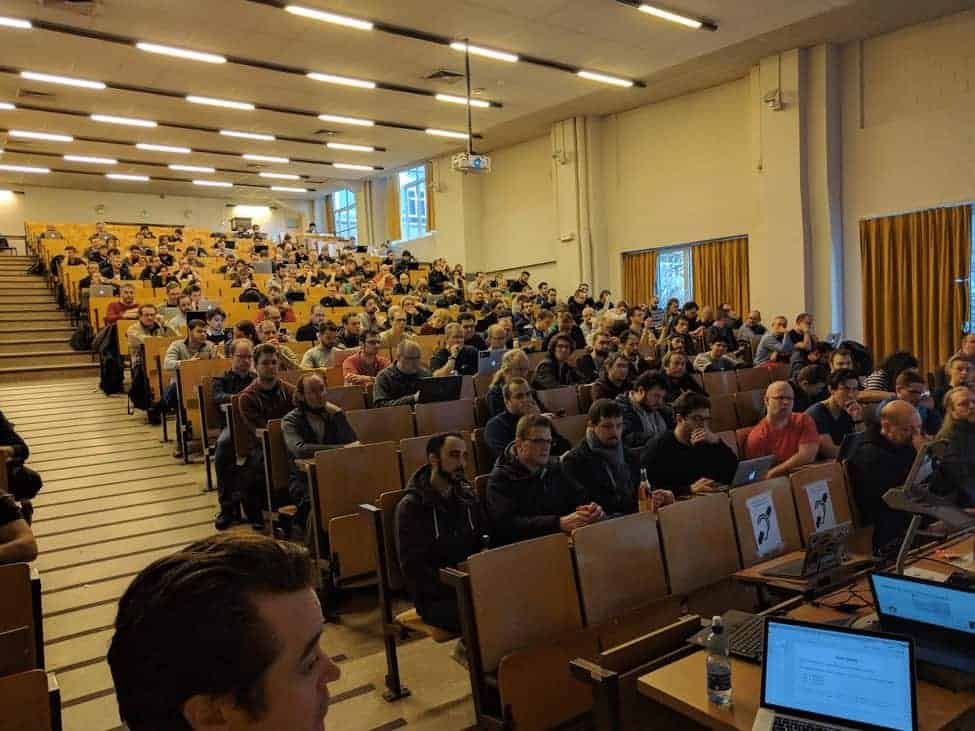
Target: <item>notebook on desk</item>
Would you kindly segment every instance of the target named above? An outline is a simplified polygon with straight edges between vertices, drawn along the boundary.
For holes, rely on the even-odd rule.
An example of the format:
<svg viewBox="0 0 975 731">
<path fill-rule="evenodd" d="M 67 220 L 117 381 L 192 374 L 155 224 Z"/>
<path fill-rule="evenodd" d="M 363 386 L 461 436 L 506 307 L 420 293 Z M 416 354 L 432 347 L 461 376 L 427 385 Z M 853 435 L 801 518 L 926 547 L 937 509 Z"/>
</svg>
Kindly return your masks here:
<svg viewBox="0 0 975 731">
<path fill-rule="evenodd" d="M 753 731 L 849 731 L 866 729 L 870 731 L 917 731 L 917 692 L 914 665 L 914 644 L 909 638 L 769 617 L 765 625 L 765 650 L 762 673 L 761 706 L 754 722 Z"/>
</svg>

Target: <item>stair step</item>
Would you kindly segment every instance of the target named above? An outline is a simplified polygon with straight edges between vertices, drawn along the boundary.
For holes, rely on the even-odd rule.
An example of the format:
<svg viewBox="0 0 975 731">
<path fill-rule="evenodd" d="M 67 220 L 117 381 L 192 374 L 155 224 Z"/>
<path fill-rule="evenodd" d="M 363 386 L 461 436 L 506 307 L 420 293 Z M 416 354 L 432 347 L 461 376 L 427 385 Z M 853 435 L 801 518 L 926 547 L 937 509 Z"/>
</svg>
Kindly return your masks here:
<svg viewBox="0 0 975 731">
<path fill-rule="evenodd" d="M 11 305 L 21 303 L 27 304 L 54 303 L 55 299 L 54 295 L 42 289 L 13 290 L 3 286 L 2 282 L 0 282 L 0 304 L 7 305 Z"/>
<path fill-rule="evenodd" d="M 46 279 L 32 275 L 28 275 L 23 272 L 0 272 L 0 283 L 7 284 L 33 283 L 38 282 L 45 283 Z"/>
<path fill-rule="evenodd" d="M 37 315 L 47 316 L 50 312 L 51 314 L 60 312 L 56 302 L 52 301 L 50 297 L 38 302 L 21 302 L 14 300 L 10 300 L 0 297 L 0 314 L 5 316 L 18 315 L 33 317 Z"/>
<path fill-rule="evenodd" d="M 69 319 L 59 313 L 49 313 L 53 316 L 47 319 L 42 315 L 32 315 L 28 318 L 24 317 L 16 317 L 16 323 L 6 323 L 4 327 L 0 328 L 0 335 L 12 332 L 21 333 L 26 332 L 47 332 L 51 330 L 71 330 L 71 324 Z M 9 315 L 0 316 L 0 321 L 11 320 Z"/>
<path fill-rule="evenodd" d="M 73 350 L 68 341 L 68 334 L 64 337 L 57 338 L 43 337 L 45 338 L 24 339 L 22 335 L 16 339 L 6 340 L 0 338 L 0 355 L 7 354 L 20 354 L 24 355 L 45 352 L 72 353 L 79 352 Z"/>
<path fill-rule="evenodd" d="M 97 377 L 100 371 L 98 363 L 46 366 L 23 366 L 0 368 L 0 383 L 19 383 L 24 381 L 47 380 L 78 377 Z"/>
<path fill-rule="evenodd" d="M 22 341 L 42 335 L 45 337 L 57 338 L 66 340 L 71 337 L 74 331 L 69 325 L 62 327 L 54 327 L 40 328 L 0 330 L 0 343 L 4 343 Z"/>
<path fill-rule="evenodd" d="M 0 368 L 18 366 L 48 366 L 82 364 L 91 364 L 91 354 L 81 352 L 71 351 L 66 352 L 60 351 L 44 351 L 32 353 L 0 353 Z"/>
<path fill-rule="evenodd" d="M 51 292 L 43 280 L 35 279 L 28 279 L 12 281 L 0 277 L 0 291 L 7 293 L 13 293 L 22 292 L 26 293 Z"/>
</svg>

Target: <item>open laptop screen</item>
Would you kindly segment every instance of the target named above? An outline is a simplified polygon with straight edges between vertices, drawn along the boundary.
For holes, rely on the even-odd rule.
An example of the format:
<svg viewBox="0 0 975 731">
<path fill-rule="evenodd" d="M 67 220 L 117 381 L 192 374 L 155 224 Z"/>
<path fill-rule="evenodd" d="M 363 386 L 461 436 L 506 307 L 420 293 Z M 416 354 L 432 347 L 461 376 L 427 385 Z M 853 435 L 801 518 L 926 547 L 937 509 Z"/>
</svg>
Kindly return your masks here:
<svg viewBox="0 0 975 731">
<path fill-rule="evenodd" d="M 865 728 L 904 731 L 912 731 L 916 728 L 915 691 L 913 680 L 913 650 L 909 639 L 769 618 L 767 622 L 761 705 L 779 712 L 826 720 L 841 724 L 852 723 Z"/>
<path fill-rule="evenodd" d="M 872 574 L 870 578 L 880 619 L 906 620 L 964 633 L 975 637 L 975 593 L 937 583 L 886 574 Z"/>
</svg>

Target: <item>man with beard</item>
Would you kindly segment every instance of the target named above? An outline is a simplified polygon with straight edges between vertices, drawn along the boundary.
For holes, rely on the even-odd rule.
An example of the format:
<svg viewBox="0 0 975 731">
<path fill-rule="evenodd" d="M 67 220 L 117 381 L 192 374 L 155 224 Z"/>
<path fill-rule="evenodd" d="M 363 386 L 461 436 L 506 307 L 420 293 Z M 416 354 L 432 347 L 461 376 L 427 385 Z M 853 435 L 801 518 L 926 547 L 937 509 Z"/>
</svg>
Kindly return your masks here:
<svg viewBox="0 0 975 731">
<path fill-rule="evenodd" d="M 637 379 L 628 393 L 618 396 L 616 400 L 622 410 L 624 444 L 628 447 L 642 447 L 654 438 L 674 427 L 674 418 L 672 410 L 666 405 L 667 383 L 662 375 L 656 372 L 646 372 Z"/>
<path fill-rule="evenodd" d="M 584 383 L 592 383 L 598 378 L 603 366 L 613 347 L 613 340 L 611 334 L 604 332 L 598 332 L 594 335 L 592 352 L 579 358 L 576 363 L 576 370 L 582 375 Z"/>
<path fill-rule="evenodd" d="M 530 385 L 526 379 L 516 377 L 506 381 L 502 388 L 505 410 L 488 420 L 484 430 L 485 440 L 492 460 L 496 460 L 515 439 L 518 422 L 523 416 L 540 413 Z M 560 456 L 571 448 L 571 444 L 552 427 L 553 442 L 550 453 L 555 456 Z"/>
<path fill-rule="evenodd" d="M 458 433 L 452 432 L 431 437 L 426 446 L 427 463 L 411 476 L 404 496 L 397 506 L 395 516 L 396 549 L 402 572 L 409 592 L 423 621 L 454 633 L 460 633 L 459 611 L 454 591 L 439 580 L 440 568 L 455 566 L 488 546 L 487 521 L 477 497 L 465 478 L 468 456 L 466 440 Z"/>
</svg>

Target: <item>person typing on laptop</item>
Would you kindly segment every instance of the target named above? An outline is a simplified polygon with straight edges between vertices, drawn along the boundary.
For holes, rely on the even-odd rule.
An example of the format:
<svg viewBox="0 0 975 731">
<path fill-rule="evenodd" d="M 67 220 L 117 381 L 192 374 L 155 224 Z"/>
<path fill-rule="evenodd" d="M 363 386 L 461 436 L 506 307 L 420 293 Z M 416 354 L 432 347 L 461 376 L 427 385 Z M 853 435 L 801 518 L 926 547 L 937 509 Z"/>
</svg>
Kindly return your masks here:
<svg viewBox="0 0 975 731">
<path fill-rule="evenodd" d="M 403 340 L 397 348 L 397 357 L 393 364 L 386 368 L 378 374 L 374 387 L 373 400 L 374 406 L 379 407 L 403 405 L 414 405 L 418 401 L 421 379 L 430 377 L 430 373 L 421 366 L 422 350 L 415 341 Z"/>
<path fill-rule="evenodd" d="M 776 464 L 765 476 L 770 479 L 788 474 L 814 461 L 819 450 L 819 439 L 815 422 L 805 413 L 793 414 L 794 391 L 787 381 L 776 381 L 768 387 L 764 398 L 767 414 L 748 434 L 744 455 L 749 459 L 769 455 L 775 455 Z"/>
</svg>

